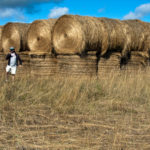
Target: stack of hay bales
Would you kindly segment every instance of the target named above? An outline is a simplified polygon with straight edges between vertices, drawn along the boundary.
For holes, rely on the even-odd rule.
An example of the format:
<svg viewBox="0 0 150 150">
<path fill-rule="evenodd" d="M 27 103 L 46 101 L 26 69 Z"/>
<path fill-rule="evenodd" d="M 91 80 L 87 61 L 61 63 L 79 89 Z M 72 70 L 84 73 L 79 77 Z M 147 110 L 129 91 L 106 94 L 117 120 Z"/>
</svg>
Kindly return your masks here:
<svg viewBox="0 0 150 150">
<path fill-rule="evenodd" d="M 97 58 L 94 56 L 86 56 L 86 57 L 81 59 L 80 56 L 76 55 L 57 55 L 57 57 L 54 57 L 49 54 L 39 53 L 36 54 L 30 53 L 30 59 L 31 75 L 38 76 L 57 76 L 55 75 L 62 76 L 95 76 L 96 74 L 96 66 Z"/>
<path fill-rule="evenodd" d="M 57 59 L 52 57 L 50 54 L 40 53 L 31 53 L 29 54 L 30 60 L 30 66 L 31 70 L 30 72 L 32 76 L 51 76 L 59 74 L 59 72 L 57 70 Z"/>
<path fill-rule="evenodd" d="M 48 52 L 50 53 L 52 49 L 51 36 L 51 31 L 54 24 L 56 20 L 57 19 L 48 19 L 46 20 L 36 20 L 33 22 L 31 24 L 28 30 L 27 35 L 27 44 L 30 51 L 31 52 L 35 53 L 42 52 Z"/>
<path fill-rule="evenodd" d="M 121 68 L 122 70 L 126 70 L 128 72 L 134 72 L 132 73 L 139 71 L 139 70 L 142 71 L 146 70 L 149 66 L 149 60 L 147 59 L 145 59 L 145 57 L 140 55 L 137 51 L 132 51 L 130 56 L 130 60 L 129 58 L 128 62 L 124 62 L 124 64 Z"/>
<path fill-rule="evenodd" d="M 102 35 L 98 33 L 101 28 L 102 24 L 99 24 L 98 19 L 93 17 L 86 17 L 70 15 L 64 15 L 57 20 L 53 28 L 52 35 L 52 40 L 55 52 L 57 55 L 59 66 L 60 72 L 61 74 L 61 72 L 65 74 L 68 72 L 68 74 L 73 74 L 87 75 L 91 75 L 95 74 L 96 76 L 97 68 L 97 59 L 96 55 L 94 55 L 88 54 L 88 50 L 89 51 L 95 51 L 100 45 L 102 41 L 101 40 Z M 62 62 L 64 62 L 65 66 L 64 70 L 60 67 L 64 65 L 63 64 Z M 83 54 L 87 53 L 86 55 Z M 79 57 L 82 56 L 84 57 Z"/>
<path fill-rule="evenodd" d="M 29 50 L 30 66 L 31 70 L 30 71 L 31 75 L 46 76 L 52 75 L 56 74 L 57 67 L 56 62 L 56 58 L 53 58 L 51 55 L 52 48 L 51 35 L 52 28 L 54 24 L 56 21 L 56 19 L 47 19 L 43 20 L 36 20 L 33 22 L 31 24 L 28 30 L 27 35 L 27 43 Z"/>
<path fill-rule="evenodd" d="M 100 59 L 95 57 L 95 59 L 91 58 L 92 61 L 89 59 L 86 61 L 92 62 L 91 65 L 94 73 L 95 72 L 109 72 L 110 69 L 120 70 L 120 66 L 121 56 L 119 57 L 115 54 L 112 53 L 111 58 L 106 60 L 105 55 L 111 51 L 118 52 L 127 51 L 128 43 L 128 37 L 126 36 L 129 29 L 129 26 L 125 24 L 121 21 L 116 19 L 100 18 L 84 16 L 72 15 L 64 15 L 57 20 L 53 28 L 52 34 L 52 38 L 53 44 L 56 54 L 61 55 L 67 54 L 71 54 L 73 55 L 78 54 L 82 56 L 86 55 L 89 51 L 96 51 L 97 54 L 99 54 Z M 86 65 L 87 67 L 87 62 L 82 67 L 83 71 Z M 79 58 L 79 62 L 84 59 L 83 58 Z M 88 57 L 90 58 L 90 54 Z M 94 59 L 95 63 L 93 63 Z M 74 61 L 77 62 L 77 60 Z M 79 66 L 78 69 L 80 68 Z"/>
<path fill-rule="evenodd" d="M 29 24 L 21 23 L 11 23 L 11 22 L 4 25 L 2 33 L 2 48 L 4 53 L 8 53 L 11 46 L 15 47 L 16 52 L 23 51 L 27 50 L 26 35 L 27 31 L 29 27 Z"/>
<path fill-rule="evenodd" d="M 149 57 L 150 51 L 150 23 L 145 22 L 135 19 L 137 20 L 127 20 L 121 21 L 128 26 L 127 34 L 128 40 L 128 49 L 122 53 L 129 53 L 130 55 L 129 60 L 123 64 L 122 69 L 127 71 L 130 72 L 134 72 L 132 73 L 139 71 L 137 70 L 141 70 L 144 71 L 149 65 L 149 61 L 150 55 Z"/>
<path fill-rule="evenodd" d="M 110 57 L 101 57 L 98 64 L 98 76 L 102 77 L 106 76 L 112 72 L 113 73 L 119 73 L 123 71 L 130 73 L 137 73 L 139 71 L 146 71 L 148 69 L 149 65 L 149 60 L 145 61 L 145 58 L 139 54 L 137 53 L 139 52 L 133 51 L 132 51 L 129 57 L 129 60 L 123 60 L 125 61 L 121 62 L 121 54 L 119 52 L 115 52 L 110 55 L 108 56 Z M 143 63 L 144 61 L 144 65 Z"/>
<path fill-rule="evenodd" d="M 133 67 L 134 71 L 142 65 L 140 64 L 147 64 L 147 59 L 149 58 L 150 42 L 150 27 L 149 23 L 146 23 L 139 20 L 130 20 L 122 21 L 114 19 L 102 18 L 86 17 L 80 16 L 64 15 L 58 19 L 53 29 L 52 37 L 54 48 L 57 54 L 78 54 L 82 55 L 88 51 L 97 51 L 100 55 L 100 60 L 98 64 L 98 72 L 108 72 L 111 70 L 116 70 L 114 71 L 120 70 L 121 65 L 123 65 L 121 60 L 124 58 L 129 59 L 128 57 L 129 53 L 131 56 L 128 65 L 125 61 L 126 68 L 132 68 L 131 66 L 135 66 L 136 63 L 136 67 Z M 109 58 L 104 57 L 110 52 L 114 51 Z M 133 51 L 137 52 L 138 55 L 131 53 Z M 120 52 L 120 54 L 115 52 Z"/>
<path fill-rule="evenodd" d="M 111 70 L 119 71 L 121 66 L 126 64 L 121 64 L 125 62 L 121 60 L 124 59 L 128 60 L 130 55 L 132 51 L 136 51 L 142 57 L 138 57 L 134 55 L 130 58 L 128 66 L 132 66 L 132 62 L 136 63 L 136 66 L 142 66 L 138 64 L 142 63 L 146 65 L 147 59 L 149 58 L 150 42 L 150 27 L 149 23 L 143 22 L 139 20 L 131 20 L 121 21 L 116 19 L 102 18 L 89 17 L 85 16 L 71 15 L 64 15 L 57 20 L 53 28 L 52 34 L 52 38 L 53 44 L 56 54 L 62 55 L 65 54 L 76 54 L 83 55 L 90 51 L 96 51 L 99 56 L 97 59 L 98 64 L 95 63 L 95 66 L 98 66 L 98 75 L 101 72 L 108 72 Z M 105 57 L 111 52 L 112 52 L 109 58 Z M 130 67 L 126 67 L 126 69 L 128 68 Z"/>
<path fill-rule="evenodd" d="M 96 76 L 97 72 L 97 59 L 96 55 L 87 55 L 87 56 L 82 58 L 78 55 L 58 55 L 57 58 L 57 70 L 58 74 L 66 76 L 76 76 L 74 77 L 79 76 L 79 77 L 82 76 L 87 76 L 89 77 Z"/>
<path fill-rule="evenodd" d="M 18 70 L 17 68 L 17 76 L 23 76 L 21 77 L 25 76 L 29 76 L 31 72 L 30 61 L 30 57 L 28 53 L 29 52 L 22 52 L 18 53 L 21 59 L 23 64 L 21 68 L 20 66 Z"/>
<path fill-rule="evenodd" d="M 53 36 L 55 33 L 59 33 L 58 37 L 61 38 L 63 33 L 65 29 L 64 26 L 69 26 L 71 22 L 67 22 L 69 21 L 67 19 L 65 23 L 64 20 L 62 24 L 61 20 L 61 16 L 57 21 L 55 20 L 50 20 L 52 19 L 46 20 L 38 20 L 32 23 L 28 31 L 27 41 L 29 49 L 30 49 L 30 55 L 29 53 L 31 60 L 30 59 L 31 74 L 37 75 L 35 74 L 52 75 L 54 74 L 74 76 L 79 75 L 96 75 L 97 69 L 97 59 L 96 55 L 88 55 L 84 58 L 82 58 L 78 55 L 79 53 L 75 51 L 71 52 L 71 54 L 68 50 L 67 52 L 63 49 L 61 48 L 62 53 L 58 53 L 56 48 L 52 49 L 51 41 L 51 37 L 52 37 L 52 43 L 54 47 L 53 38 L 55 37 Z M 62 44 L 67 44 L 65 45 L 70 46 L 69 49 L 70 51 L 70 47 L 73 47 L 72 43 L 68 44 L 61 40 L 58 41 Z M 52 51 L 58 55 L 55 57 L 50 56 L 47 52 L 51 52 Z M 76 36 L 76 32 L 71 33 L 69 30 L 68 32 L 74 36 Z M 52 36 L 49 35 L 51 35 L 51 28 L 52 30 Z M 56 21 L 56 22 L 53 27 L 53 23 L 55 22 Z M 54 27 L 58 25 L 59 23 L 59 27 Z M 76 26 L 73 28 L 76 29 Z M 82 32 L 82 30 L 79 31 Z M 77 48 L 80 49 L 80 47 Z M 58 40 L 57 38 L 56 41 Z"/>
<path fill-rule="evenodd" d="M 2 50 L 6 53 L 8 52 L 10 46 L 14 46 L 17 52 L 20 52 L 21 57 L 23 59 L 24 67 L 19 73 L 30 73 L 34 75 L 46 76 L 60 74 L 58 75 L 71 76 L 93 76 L 100 75 L 114 71 L 127 70 L 136 70 L 141 67 L 148 64 L 150 52 L 150 23 L 143 22 L 139 20 L 127 20 L 121 21 L 116 19 L 102 18 L 90 17 L 86 16 L 70 15 L 64 15 L 57 19 L 37 20 L 30 24 L 16 23 L 8 23 L 3 27 L 2 34 Z M 29 52 L 21 52 L 27 50 Z"/>
<path fill-rule="evenodd" d="M 103 76 L 108 74 L 106 73 L 115 72 L 119 72 L 120 70 L 120 62 L 121 54 L 118 52 L 114 52 L 116 53 L 110 53 L 112 54 L 106 57 L 100 57 L 100 59 L 98 63 L 98 76 Z"/>
</svg>

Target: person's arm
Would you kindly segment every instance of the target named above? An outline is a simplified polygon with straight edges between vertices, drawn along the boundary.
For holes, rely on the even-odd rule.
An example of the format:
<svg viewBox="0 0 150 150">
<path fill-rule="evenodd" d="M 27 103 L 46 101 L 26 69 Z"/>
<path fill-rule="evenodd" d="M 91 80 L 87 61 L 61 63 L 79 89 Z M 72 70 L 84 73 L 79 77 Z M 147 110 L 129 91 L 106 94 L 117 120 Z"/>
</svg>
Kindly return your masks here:
<svg viewBox="0 0 150 150">
<path fill-rule="evenodd" d="M 6 60 L 10 59 L 11 55 L 12 54 L 7 54 L 6 59 Z"/>
</svg>

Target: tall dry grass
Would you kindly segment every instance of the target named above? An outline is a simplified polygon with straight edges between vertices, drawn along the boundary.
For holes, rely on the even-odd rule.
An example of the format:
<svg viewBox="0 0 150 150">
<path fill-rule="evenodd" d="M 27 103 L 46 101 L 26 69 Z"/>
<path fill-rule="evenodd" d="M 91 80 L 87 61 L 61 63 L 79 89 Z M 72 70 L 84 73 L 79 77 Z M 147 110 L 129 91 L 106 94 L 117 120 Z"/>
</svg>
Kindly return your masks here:
<svg viewBox="0 0 150 150">
<path fill-rule="evenodd" d="M 65 110 L 65 107 L 71 108 L 72 112 L 75 110 L 71 107 L 77 107 L 81 106 L 81 111 L 83 111 L 82 107 L 84 107 L 97 101 L 100 102 L 105 100 L 114 99 L 119 99 L 122 101 L 128 101 L 132 102 L 132 101 L 144 103 L 148 104 L 150 97 L 150 80 L 149 72 L 142 72 L 140 71 L 135 73 L 119 72 L 111 72 L 103 77 L 95 78 L 79 78 L 67 77 L 69 78 L 56 77 L 38 78 L 34 77 L 28 78 L 19 78 L 13 83 L 10 81 L 6 83 L 3 76 L 0 80 L 1 85 L 0 88 L 0 103 L 2 104 L 7 102 L 14 103 L 27 103 L 28 105 L 43 104 L 49 105 L 54 110 L 59 108 Z"/>
<path fill-rule="evenodd" d="M 0 144 L 0 148 L 11 149 L 71 149 L 146 149 L 150 148 L 149 140 L 150 134 L 149 122 L 150 108 L 150 87 L 149 72 L 145 73 L 140 71 L 135 74 L 127 73 L 124 72 L 120 73 L 112 72 L 100 78 L 65 78 L 59 77 L 35 78 L 17 78 L 14 83 L 4 81 L 4 77 L 0 79 Z"/>
</svg>

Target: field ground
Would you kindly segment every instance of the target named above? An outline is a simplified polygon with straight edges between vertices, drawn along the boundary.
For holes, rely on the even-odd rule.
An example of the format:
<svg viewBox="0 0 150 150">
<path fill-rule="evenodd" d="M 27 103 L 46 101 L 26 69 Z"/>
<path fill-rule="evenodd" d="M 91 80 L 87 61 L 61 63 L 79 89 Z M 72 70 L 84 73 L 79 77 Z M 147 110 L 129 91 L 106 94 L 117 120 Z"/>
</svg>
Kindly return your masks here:
<svg viewBox="0 0 150 150">
<path fill-rule="evenodd" d="M 124 73 L 120 74 L 113 72 L 104 78 L 71 78 L 51 77 L 43 79 L 38 78 L 17 78 L 15 82 L 5 82 L 3 76 L 0 80 L 0 150 L 81 150 L 149 150 L 150 148 L 150 81 L 148 76 L 144 73 L 139 72 L 133 75 Z"/>
</svg>

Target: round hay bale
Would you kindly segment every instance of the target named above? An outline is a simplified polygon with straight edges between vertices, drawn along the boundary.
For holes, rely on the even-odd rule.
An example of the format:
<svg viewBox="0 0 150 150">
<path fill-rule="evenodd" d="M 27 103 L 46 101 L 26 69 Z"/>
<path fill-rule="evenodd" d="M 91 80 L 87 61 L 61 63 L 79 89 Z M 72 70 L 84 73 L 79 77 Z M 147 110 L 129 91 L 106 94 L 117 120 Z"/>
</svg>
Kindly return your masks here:
<svg viewBox="0 0 150 150">
<path fill-rule="evenodd" d="M 2 50 L 2 38 L 1 40 L 2 36 L 2 32 L 3 26 L 0 26 L 0 53 Z"/>
<path fill-rule="evenodd" d="M 27 50 L 26 39 L 26 34 L 29 27 L 29 24 L 21 23 L 14 23 L 10 22 L 8 23 L 3 27 L 2 36 L 2 48 L 5 54 L 6 53 L 8 52 L 10 47 L 13 46 L 17 52 L 19 51 L 23 51 Z"/>
<path fill-rule="evenodd" d="M 128 41 L 126 45 L 128 45 L 123 49 L 122 54 L 122 56 L 126 56 L 128 52 L 134 51 L 138 51 L 141 56 L 148 58 L 149 56 L 150 44 L 149 39 L 150 41 L 150 24 L 136 19 L 137 20 L 127 20 L 121 21 L 128 26 L 126 34 Z"/>
<path fill-rule="evenodd" d="M 45 20 L 37 20 L 32 23 L 31 24 L 28 31 L 27 36 L 27 44 L 30 51 L 35 52 L 50 52 L 52 50 L 51 37 L 51 31 L 54 24 L 56 20 L 57 19 L 49 19 Z"/>
<path fill-rule="evenodd" d="M 125 36 L 123 29 L 123 24 L 120 20 L 104 18 L 100 18 L 84 16 L 72 15 L 64 15 L 57 20 L 53 28 L 52 35 L 52 39 L 54 48 L 56 52 L 57 53 L 64 54 L 68 53 L 69 54 L 79 54 L 83 53 L 87 51 L 101 51 L 101 55 L 103 55 L 110 49 L 117 49 L 121 50 L 124 46 Z"/>
<path fill-rule="evenodd" d="M 87 44 L 93 45 L 94 48 L 94 44 L 96 45 L 99 39 L 94 37 L 98 36 L 97 30 L 95 35 L 93 35 L 93 32 L 95 32 L 95 26 L 96 26 L 94 22 L 92 21 L 90 22 L 90 19 L 89 18 L 97 20 L 96 18 L 88 17 L 87 18 L 82 16 L 66 15 L 64 15 L 57 20 L 53 28 L 52 33 L 52 39 L 54 48 L 56 52 L 56 53 L 63 54 L 72 54 L 81 53 L 84 49 L 88 47 L 89 46 L 85 44 Z M 87 27 L 91 25 L 91 29 Z M 91 24 L 88 24 L 89 22 Z M 89 44 L 88 42 L 90 40 Z M 87 39 L 89 38 L 89 40 Z"/>
<path fill-rule="evenodd" d="M 102 46 L 101 51 L 101 55 L 103 55 L 107 53 L 107 52 L 120 51 L 126 47 L 126 43 L 127 39 L 126 38 L 127 30 L 128 26 L 123 23 L 119 20 L 117 19 L 104 18 L 100 18 L 98 19 L 102 22 L 106 32 L 105 35 L 103 32 L 103 36 L 102 38 L 104 39 L 101 48 Z"/>
</svg>

